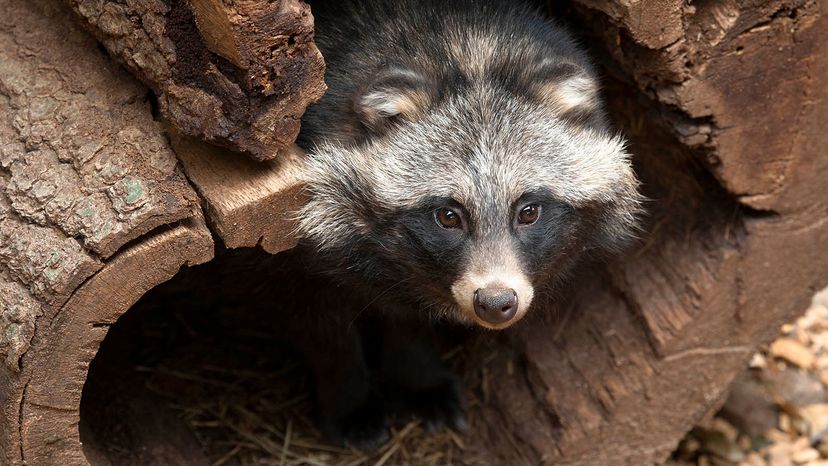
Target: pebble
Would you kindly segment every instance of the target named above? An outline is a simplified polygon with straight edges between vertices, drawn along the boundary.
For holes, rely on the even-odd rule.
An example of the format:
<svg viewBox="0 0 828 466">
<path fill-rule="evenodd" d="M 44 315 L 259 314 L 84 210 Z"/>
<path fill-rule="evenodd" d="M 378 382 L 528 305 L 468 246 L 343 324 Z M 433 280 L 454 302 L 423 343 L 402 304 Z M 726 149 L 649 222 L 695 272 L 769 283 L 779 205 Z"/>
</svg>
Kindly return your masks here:
<svg viewBox="0 0 828 466">
<path fill-rule="evenodd" d="M 806 347 L 800 343 L 794 340 L 783 338 L 775 341 L 770 347 L 769 351 L 772 356 L 783 359 L 801 368 L 809 368 L 813 366 L 815 358 L 812 352 Z"/>
<path fill-rule="evenodd" d="M 786 443 L 777 443 L 768 448 L 767 453 L 767 462 L 768 466 L 794 466 L 791 458 L 792 454 L 791 449 L 791 445 Z"/>
<path fill-rule="evenodd" d="M 828 434 L 828 404 L 822 403 L 803 406 L 797 409 L 797 415 L 807 424 L 809 433 L 811 440 L 816 441 Z"/>
<path fill-rule="evenodd" d="M 754 369 L 763 369 L 767 367 L 767 361 L 765 357 L 760 353 L 755 353 L 751 359 L 749 364 L 749 368 Z M 828 359 L 828 357 L 825 358 Z"/>
<path fill-rule="evenodd" d="M 735 443 L 735 434 L 732 441 L 724 432 L 718 430 L 701 428 L 696 428 L 694 436 L 701 442 L 702 450 L 708 452 L 713 456 L 731 462 L 736 463 L 744 459 L 744 453 Z"/>
<path fill-rule="evenodd" d="M 750 452 L 746 457 L 738 466 L 767 466 L 767 464 L 761 455 L 757 452 Z"/>
<path fill-rule="evenodd" d="M 793 453 L 792 458 L 793 462 L 797 464 L 805 464 L 819 459 L 820 455 L 818 451 L 812 448 L 805 448 L 807 449 L 800 450 Z"/>
</svg>

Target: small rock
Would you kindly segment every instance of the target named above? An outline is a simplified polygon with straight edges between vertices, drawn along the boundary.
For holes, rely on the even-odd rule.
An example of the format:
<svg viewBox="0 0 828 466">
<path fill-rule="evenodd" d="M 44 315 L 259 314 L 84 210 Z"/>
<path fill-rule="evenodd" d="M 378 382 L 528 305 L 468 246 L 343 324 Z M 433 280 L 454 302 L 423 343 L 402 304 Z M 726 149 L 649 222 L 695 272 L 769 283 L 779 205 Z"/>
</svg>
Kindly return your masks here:
<svg viewBox="0 0 828 466">
<path fill-rule="evenodd" d="M 793 453 L 792 458 L 793 462 L 797 464 L 804 464 L 819 459 L 820 455 L 818 451 L 812 448 L 805 448 L 807 449 L 800 450 Z"/>
<path fill-rule="evenodd" d="M 828 433 L 828 404 L 822 403 L 820 404 L 814 404 L 801 407 L 796 410 L 796 414 L 808 425 L 808 432 L 811 441 L 817 441 Z"/>
<path fill-rule="evenodd" d="M 789 434 L 793 431 L 791 417 L 784 413 L 780 413 L 778 429 Z"/>
<path fill-rule="evenodd" d="M 740 449 L 744 451 L 749 451 L 752 447 L 752 441 L 750 437 L 746 435 L 742 434 L 738 436 L 737 442 L 736 442 Z"/>
<path fill-rule="evenodd" d="M 773 442 L 780 443 L 786 443 L 790 442 L 791 438 L 788 434 L 776 429 L 771 429 L 764 433 L 764 436 L 769 440 Z"/>
<path fill-rule="evenodd" d="M 736 445 L 734 440 L 729 439 L 725 433 L 718 430 L 699 428 L 695 428 L 693 434 L 701 443 L 702 450 L 707 452 L 714 456 L 728 461 L 736 464 L 744 458 L 744 452 Z"/>
<path fill-rule="evenodd" d="M 824 331 L 818 333 L 814 333 L 811 335 L 812 345 L 814 352 L 819 353 L 824 352 L 828 347 L 828 332 Z M 825 358 L 822 356 L 817 359 L 817 366 L 822 367 L 826 366 L 820 366 L 820 360 Z"/>
<path fill-rule="evenodd" d="M 746 371 L 737 376 L 732 384 L 730 393 L 722 409 L 721 414 L 725 418 L 741 431 L 753 437 L 759 436 L 778 425 L 779 411 L 774 400 L 763 383 L 758 380 L 755 371 Z"/>
<path fill-rule="evenodd" d="M 828 402 L 828 394 L 825 387 L 816 375 L 806 371 L 793 368 L 788 368 L 781 370 L 767 370 L 762 372 L 762 383 L 766 385 L 770 397 L 778 402 L 783 402 L 787 405 L 801 406 Z"/>
<path fill-rule="evenodd" d="M 812 341 L 810 335 L 806 331 L 806 330 L 798 326 L 797 326 L 793 333 L 792 332 L 792 337 L 798 342 L 806 347 L 810 346 Z"/>
<path fill-rule="evenodd" d="M 767 464 L 760 454 L 756 452 L 750 452 L 746 457 L 738 466 L 767 466 Z"/>
<path fill-rule="evenodd" d="M 678 462 L 689 463 L 692 459 L 697 457 L 702 445 L 696 438 L 691 435 L 687 435 L 679 444 L 678 447 L 674 453 L 673 458 Z"/>
<path fill-rule="evenodd" d="M 767 451 L 767 462 L 768 466 L 793 466 L 791 455 L 792 457 L 791 445 L 786 443 L 778 443 L 769 447 Z"/>
<path fill-rule="evenodd" d="M 729 422 L 722 418 L 718 417 L 714 417 L 709 423 L 711 429 L 722 433 L 726 437 L 728 441 L 735 444 L 737 441 L 739 434 L 739 432 L 737 428 Z"/>
<path fill-rule="evenodd" d="M 760 353 L 755 353 L 752 357 L 749 363 L 749 367 L 752 369 L 763 369 L 767 367 L 767 362 L 765 356 Z"/>
<path fill-rule="evenodd" d="M 765 460 L 762 456 L 755 452 L 751 452 L 750 455 L 738 466 L 767 466 L 767 462 Z"/>
<path fill-rule="evenodd" d="M 816 293 L 812 300 L 812 306 L 816 306 L 826 308 L 828 308 L 828 287 L 827 287 Z M 828 311 L 828 309 L 825 310 Z"/>
<path fill-rule="evenodd" d="M 778 358 L 783 359 L 801 368 L 809 368 L 813 366 L 815 360 L 813 353 L 807 348 L 797 341 L 789 339 L 777 339 L 771 346 L 769 350 L 770 354 Z"/>
</svg>

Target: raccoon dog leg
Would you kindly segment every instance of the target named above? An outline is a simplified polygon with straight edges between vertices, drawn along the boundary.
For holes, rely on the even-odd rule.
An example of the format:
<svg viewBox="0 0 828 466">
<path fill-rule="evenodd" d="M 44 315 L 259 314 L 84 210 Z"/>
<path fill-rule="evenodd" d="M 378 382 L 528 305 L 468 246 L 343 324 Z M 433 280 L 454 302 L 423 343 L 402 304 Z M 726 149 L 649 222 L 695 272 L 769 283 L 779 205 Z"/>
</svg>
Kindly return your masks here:
<svg viewBox="0 0 828 466">
<path fill-rule="evenodd" d="M 366 364 L 359 332 L 356 326 L 340 325 L 336 323 L 330 323 L 322 328 L 318 326 L 310 331 L 320 333 L 314 336 L 296 335 L 304 341 L 299 344 L 311 367 L 315 379 L 318 414 L 323 435 L 335 444 L 367 451 L 375 450 L 389 439 L 389 434 L 382 399 L 372 380 L 371 374 Z"/>
<path fill-rule="evenodd" d="M 415 325 L 391 319 L 384 324 L 382 358 L 380 369 L 382 389 L 392 415 L 397 422 L 407 422 L 418 417 L 427 431 L 434 431 L 446 428 L 461 430 L 465 429 L 465 416 L 462 395 L 462 384 L 459 378 L 444 364 L 433 343 L 433 336 L 422 329 L 422 323 Z"/>
</svg>

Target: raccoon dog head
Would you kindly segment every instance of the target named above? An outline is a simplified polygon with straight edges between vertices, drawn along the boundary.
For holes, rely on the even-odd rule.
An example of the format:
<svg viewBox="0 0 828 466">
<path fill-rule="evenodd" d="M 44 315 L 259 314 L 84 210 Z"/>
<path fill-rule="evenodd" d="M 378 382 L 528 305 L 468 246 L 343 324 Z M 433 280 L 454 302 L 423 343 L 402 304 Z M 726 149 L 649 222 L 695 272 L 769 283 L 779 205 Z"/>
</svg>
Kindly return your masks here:
<svg viewBox="0 0 828 466">
<path fill-rule="evenodd" d="M 563 276 L 581 256 L 619 248 L 631 234 L 639 202 L 637 183 L 622 138 L 607 131 L 592 72 L 582 60 L 571 60 L 537 47 L 538 53 L 504 55 L 485 42 L 470 40 L 440 66 L 424 66 L 421 60 L 382 66 L 353 91 L 350 105 L 361 133 L 359 138 L 333 137 L 311 149 L 307 183 L 311 199 L 300 213 L 300 230 L 305 242 L 335 263 L 338 271 L 355 274 L 374 294 L 451 320 L 496 329 L 506 328 L 525 316 L 539 290 Z"/>
</svg>

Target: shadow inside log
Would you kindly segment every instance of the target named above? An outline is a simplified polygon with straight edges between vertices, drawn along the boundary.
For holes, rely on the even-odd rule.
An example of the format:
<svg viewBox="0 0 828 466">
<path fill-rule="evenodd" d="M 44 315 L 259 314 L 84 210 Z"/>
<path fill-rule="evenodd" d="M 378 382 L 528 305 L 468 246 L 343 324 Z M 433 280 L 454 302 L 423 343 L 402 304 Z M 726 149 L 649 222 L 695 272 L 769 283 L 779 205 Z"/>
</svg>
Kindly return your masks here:
<svg viewBox="0 0 828 466">
<path fill-rule="evenodd" d="M 438 464 L 485 464 L 477 455 L 465 455 L 466 439 L 476 428 L 475 411 L 488 396 L 482 386 L 486 360 L 495 357 L 492 335 L 468 338 L 466 331 L 451 331 L 444 354 L 449 364 L 465 377 L 471 429 L 463 435 L 453 432 L 425 433 L 416 422 L 394 426 L 395 436 L 377 452 L 367 453 L 334 447 L 322 439 L 314 420 L 313 383 L 302 356 L 279 337 L 280 313 L 269 303 L 256 302 L 256 288 L 269 279 L 235 281 L 232 291 L 226 288 L 227 271 L 246 267 L 252 261 L 272 258 L 261 250 L 220 250 L 214 262 L 183 270 L 173 279 L 149 292 L 112 326 L 91 365 L 81 401 L 80 429 L 84 453 L 92 465 L 186 464 L 372 464 L 385 457 L 385 464 L 410 464 L 413 458 L 430 458 Z M 283 284 L 295 296 L 310 291 Z"/>
</svg>

